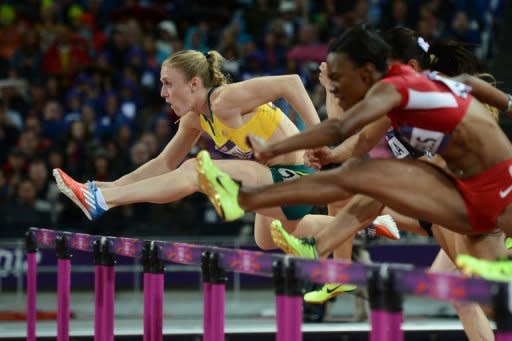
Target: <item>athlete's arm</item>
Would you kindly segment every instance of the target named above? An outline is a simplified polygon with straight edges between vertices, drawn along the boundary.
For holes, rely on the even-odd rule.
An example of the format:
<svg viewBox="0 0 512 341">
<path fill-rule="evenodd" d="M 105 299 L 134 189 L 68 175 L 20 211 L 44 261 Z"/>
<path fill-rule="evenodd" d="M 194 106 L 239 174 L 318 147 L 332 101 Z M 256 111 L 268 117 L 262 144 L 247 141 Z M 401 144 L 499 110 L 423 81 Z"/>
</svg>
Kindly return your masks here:
<svg viewBox="0 0 512 341">
<path fill-rule="evenodd" d="M 197 124 L 197 115 L 194 113 L 188 113 L 181 119 L 177 132 L 158 156 L 147 162 L 135 170 L 121 177 L 114 182 L 115 185 L 124 185 L 139 181 L 147 178 L 157 176 L 176 169 L 197 141 L 200 135 L 200 131 Z"/>
<path fill-rule="evenodd" d="M 480 101 L 505 111 L 509 116 L 512 116 L 512 107 L 509 107 L 509 100 L 511 100 L 507 94 L 485 81 L 477 77 L 466 74 L 461 75 L 457 76 L 453 79 L 468 85 L 472 88 L 471 94 Z"/>
<path fill-rule="evenodd" d="M 342 143 L 355 132 L 366 125 L 383 117 L 393 108 L 398 106 L 403 98 L 393 85 L 385 83 L 377 83 L 368 92 L 365 98 L 346 112 L 342 119 L 329 119 L 301 133 L 290 137 L 282 141 L 264 146 L 258 143 L 253 145 L 256 157 L 264 161 L 279 155 L 297 150 L 305 149 L 309 149 L 322 146 Z"/>
<path fill-rule="evenodd" d="M 376 146 L 390 127 L 390 119 L 386 116 L 384 116 L 367 125 L 359 132 L 349 137 L 342 143 L 332 150 L 333 163 L 341 163 L 354 156 L 359 157 L 367 153 Z"/>
<path fill-rule="evenodd" d="M 245 113 L 250 111 L 261 104 L 273 101 L 281 97 L 285 99 L 301 117 L 308 128 L 320 122 L 317 112 L 299 76 L 297 75 L 285 75 L 281 76 L 276 76 L 258 77 L 244 81 L 230 84 L 222 88 L 217 98 L 212 101 L 212 110 L 222 119 L 227 120 L 230 118 L 222 115 L 228 114 L 236 108 L 241 113 Z"/>
</svg>

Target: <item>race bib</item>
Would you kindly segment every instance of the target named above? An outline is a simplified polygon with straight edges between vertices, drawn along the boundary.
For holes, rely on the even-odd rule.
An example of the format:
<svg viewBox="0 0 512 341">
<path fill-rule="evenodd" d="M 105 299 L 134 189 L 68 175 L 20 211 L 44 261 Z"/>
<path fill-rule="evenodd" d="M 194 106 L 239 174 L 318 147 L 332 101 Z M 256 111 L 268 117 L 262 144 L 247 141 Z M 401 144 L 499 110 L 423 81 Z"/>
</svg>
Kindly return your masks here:
<svg viewBox="0 0 512 341">
<path fill-rule="evenodd" d="M 410 154 L 408 150 L 396 136 L 393 136 L 387 140 L 388 145 L 395 158 L 400 159 L 408 157 Z"/>
<path fill-rule="evenodd" d="M 411 132 L 410 141 L 411 146 L 420 150 L 434 154 L 434 153 L 438 152 L 440 148 L 444 141 L 446 135 L 440 132 L 422 129 L 420 128 L 413 128 Z"/>
<path fill-rule="evenodd" d="M 277 170 L 281 176 L 284 182 L 285 181 L 292 180 L 292 179 L 299 178 L 301 175 L 294 171 L 290 169 L 284 168 L 278 168 Z"/>
</svg>

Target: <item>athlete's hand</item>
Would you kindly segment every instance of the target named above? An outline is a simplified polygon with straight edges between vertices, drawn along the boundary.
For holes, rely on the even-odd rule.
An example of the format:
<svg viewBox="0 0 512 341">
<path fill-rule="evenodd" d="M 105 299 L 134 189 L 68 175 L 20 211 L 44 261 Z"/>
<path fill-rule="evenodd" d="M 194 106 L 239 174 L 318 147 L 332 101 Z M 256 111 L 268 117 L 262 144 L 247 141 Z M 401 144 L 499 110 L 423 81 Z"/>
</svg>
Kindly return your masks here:
<svg viewBox="0 0 512 341">
<path fill-rule="evenodd" d="M 307 150 L 304 155 L 304 161 L 306 166 L 314 168 L 318 170 L 322 168 L 322 166 L 332 163 L 332 158 L 333 154 L 331 149 L 325 146 L 318 148 Z"/>
<path fill-rule="evenodd" d="M 329 78 L 328 77 L 328 73 L 327 64 L 326 62 L 322 62 L 319 67 L 320 72 L 319 75 L 319 81 L 323 87 L 327 90 L 329 90 L 331 86 L 331 82 Z"/>
<path fill-rule="evenodd" d="M 257 136 L 248 134 L 246 142 L 251 148 L 253 150 L 255 159 L 261 163 L 266 164 L 275 156 L 268 150 L 267 145 L 263 139 Z"/>
</svg>

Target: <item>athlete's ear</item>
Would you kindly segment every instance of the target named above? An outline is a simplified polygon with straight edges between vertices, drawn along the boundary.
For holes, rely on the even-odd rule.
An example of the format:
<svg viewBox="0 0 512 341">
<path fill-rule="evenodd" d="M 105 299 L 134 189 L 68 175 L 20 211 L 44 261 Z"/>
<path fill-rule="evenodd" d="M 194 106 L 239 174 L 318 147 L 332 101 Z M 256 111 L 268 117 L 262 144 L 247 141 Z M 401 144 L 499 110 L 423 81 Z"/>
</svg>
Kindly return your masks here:
<svg viewBox="0 0 512 341">
<path fill-rule="evenodd" d="M 199 77 L 195 76 L 189 81 L 189 85 L 192 92 L 196 91 L 200 88 L 201 88 L 203 84 L 201 79 Z"/>
<path fill-rule="evenodd" d="M 416 59 L 410 59 L 407 61 L 407 65 L 408 65 L 414 69 L 414 70 L 418 72 L 420 71 L 420 67 L 419 64 Z"/>
</svg>

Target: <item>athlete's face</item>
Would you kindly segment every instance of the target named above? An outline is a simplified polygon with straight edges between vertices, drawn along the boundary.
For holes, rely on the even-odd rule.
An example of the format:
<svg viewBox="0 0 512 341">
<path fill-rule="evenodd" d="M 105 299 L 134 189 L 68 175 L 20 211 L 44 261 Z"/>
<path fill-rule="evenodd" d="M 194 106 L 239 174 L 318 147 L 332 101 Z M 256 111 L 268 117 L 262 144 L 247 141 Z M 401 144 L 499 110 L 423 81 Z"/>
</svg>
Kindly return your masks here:
<svg viewBox="0 0 512 341">
<path fill-rule="evenodd" d="M 161 91 L 161 96 L 165 99 L 166 103 L 169 103 L 176 114 L 180 117 L 191 111 L 193 104 L 192 88 L 191 81 L 187 81 L 183 73 L 178 69 L 164 65 L 161 69 L 160 80 L 162 84 Z"/>
<path fill-rule="evenodd" d="M 331 82 L 331 86 L 328 90 L 335 95 L 338 100 L 339 105 L 345 110 L 349 109 L 363 98 L 373 83 L 371 80 L 373 75 L 369 74 L 368 66 L 366 65 L 359 67 L 353 63 L 345 53 L 329 53 L 327 58 L 328 70 L 328 76 Z"/>
</svg>

